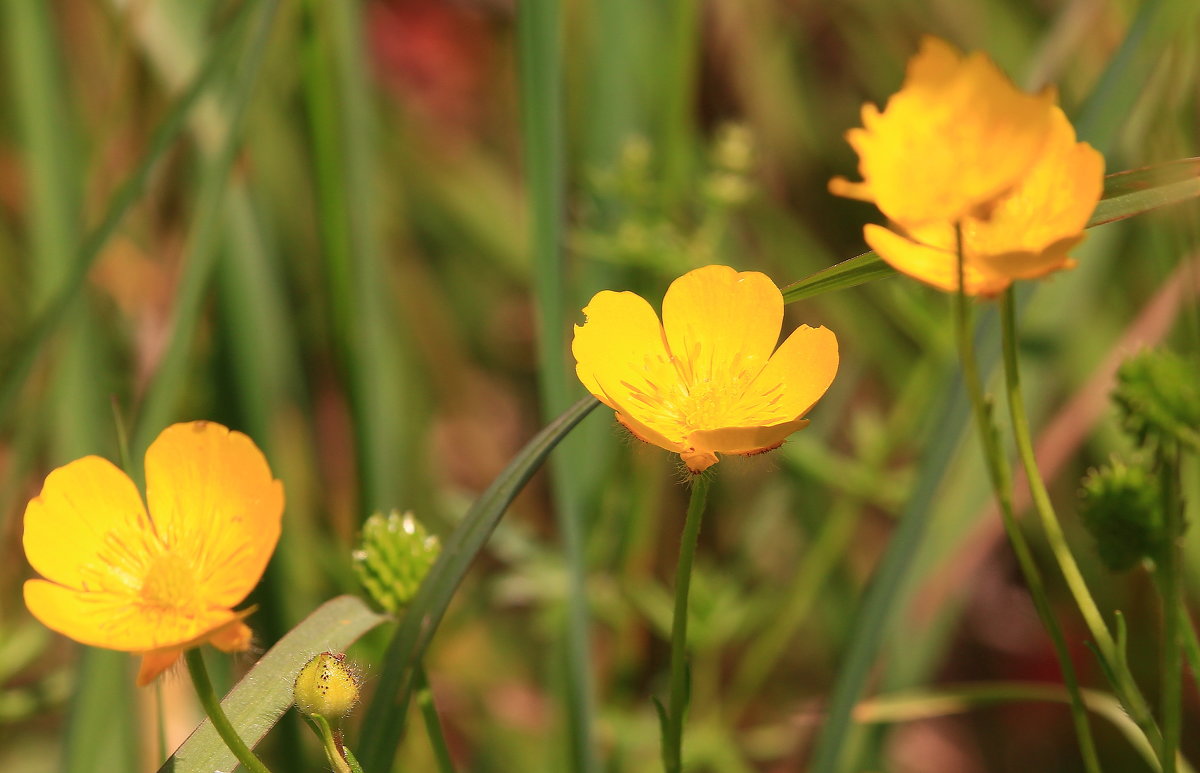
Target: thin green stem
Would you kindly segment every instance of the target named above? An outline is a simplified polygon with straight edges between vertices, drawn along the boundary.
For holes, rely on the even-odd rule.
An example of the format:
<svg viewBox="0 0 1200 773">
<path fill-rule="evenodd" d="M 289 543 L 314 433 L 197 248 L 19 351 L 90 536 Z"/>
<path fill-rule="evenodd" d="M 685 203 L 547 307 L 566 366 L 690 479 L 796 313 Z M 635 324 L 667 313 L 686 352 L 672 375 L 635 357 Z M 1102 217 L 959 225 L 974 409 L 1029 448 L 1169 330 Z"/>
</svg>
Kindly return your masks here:
<svg viewBox="0 0 1200 773">
<path fill-rule="evenodd" d="M 1161 678 L 1161 711 L 1163 734 L 1161 757 L 1164 773 L 1175 773 L 1177 755 L 1181 738 L 1182 688 L 1182 666 L 1181 629 L 1182 595 L 1179 546 L 1176 538 L 1182 517 L 1178 478 L 1179 462 L 1178 448 L 1159 444 L 1158 467 L 1168 542 L 1159 562 L 1163 580 L 1160 584 L 1163 608 L 1163 634 Z"/>
<path fill-rule="evenodd" d="M 226 715 L 214 690 L 200 649 L 195 647 L 184 652 L 187 667 L 202 706 L 217 732 L 225 743 L 248 773 L 270 773 L 269 769 L 255 756 L 239 735 Z"/>
<path fill-rule="evenodd" d="M 700 475 L 694 479 L 681 544 L 675 582 L 675 599 L 671 643 L 669 699 L 663 731 L 662 757 L 666 773 L 679 773 L 682 769 L 682 746 L 683 722 L 689 696 L 686 650 L 688 615 L 688 602 L 692 564 L 711 480 L 711 475 Z"/>
<path fill-rule="evenodd" d="M 954 296 L 954 313 L 958 347 L 962 364 L 964 383 L 970 399 L 988 471 L 998 503 L 1004 528 L 1011 543 L 1040 619 L 1051 639 L 1070 698 L 1070 707 L 1082 758 L 1089 773 L 1099 773 L 1100 765 L 1093 741 L 1089 722 L 1072 661 L 1063 634 L 1053 614 L 1046 595 L 1042 579 L 1027 542 L 1016 521 L 1012 502 L 1010 470 L 1003 452 L 975 360 L 967 297 L 964 291 L 964 266 L 961 225 L 956 224 L 956 239 L 958 290 Z"/>
<path fill-rule="evenodd" d="M 354 770 L 344 754 L 345 748 L 339 741 L 326 718 L 320 715 L 306 715 L 302 713 L 301 715 L 304 720 L 319 738 L 333 773 L 354 773 Z"/>
<path fill-rule="evenodd" d="M 426 671 L 422 663 L 418 663 L 415 668 L 415 685 L 417 702 L 421 712 L 429 739 L 433 750 L 439 773 L 454 773 L 455 770 L 445 738 Z"/>
<path fill-rule="evenodd" d="M 1016 340 L 1015 302 L 1011 290 L 1005 293 L 1001 306 L 1003 352 L 1009 408 L 1015 444 L 1026 475 L 1034 505 L 1050 548 L 1113 680 L 1116 693 L 1133 720 L 1143 731 L 1154 748 L 1161 749 L 1162 738 L 1151 712 L 1128 667 L 1125 660 L 1088 588 L 1069 547 L 1052 505 L 1037 465 L 1020 385 Z"/>
</svg>

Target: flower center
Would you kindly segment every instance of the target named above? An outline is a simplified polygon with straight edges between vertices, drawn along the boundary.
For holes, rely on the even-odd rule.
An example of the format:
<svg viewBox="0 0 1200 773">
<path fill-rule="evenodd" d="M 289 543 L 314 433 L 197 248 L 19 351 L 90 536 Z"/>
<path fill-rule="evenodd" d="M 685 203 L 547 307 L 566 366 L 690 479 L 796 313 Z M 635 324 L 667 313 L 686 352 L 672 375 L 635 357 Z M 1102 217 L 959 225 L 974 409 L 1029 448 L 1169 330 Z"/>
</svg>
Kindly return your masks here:
<svg viewBox="0 0 1200 773">
<path fill-rule="evenodd" d="M 158 607 L 178 609 L 186 608 L 195 604 L 197 597 L 197 581 L 191 566 L 172 552 L 167 552 L 154 557 L 145 575 L 141 589 L 141 596 L 150 605 Z"/>
</svg>

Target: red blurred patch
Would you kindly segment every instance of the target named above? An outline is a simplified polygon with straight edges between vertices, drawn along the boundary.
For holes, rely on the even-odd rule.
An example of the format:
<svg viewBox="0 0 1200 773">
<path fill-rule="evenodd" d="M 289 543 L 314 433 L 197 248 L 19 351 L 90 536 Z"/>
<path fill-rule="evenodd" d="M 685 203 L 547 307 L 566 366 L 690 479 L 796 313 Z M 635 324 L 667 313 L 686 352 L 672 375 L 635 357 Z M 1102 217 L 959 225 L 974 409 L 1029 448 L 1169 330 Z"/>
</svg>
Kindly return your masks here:
<svg viewBox="0 0 1200 773">
<path fill-rule="evenodd" d="M 368 36 L 375 65 L 381 80 L 399 101 L 443 130 L 460 130 L 469 134 L 478 124 L 486 74 L 492 57 L 493 42 L 484 15 L 462 4 L 440 0 L 378 0 L 368 6 Z"/>
</svg>

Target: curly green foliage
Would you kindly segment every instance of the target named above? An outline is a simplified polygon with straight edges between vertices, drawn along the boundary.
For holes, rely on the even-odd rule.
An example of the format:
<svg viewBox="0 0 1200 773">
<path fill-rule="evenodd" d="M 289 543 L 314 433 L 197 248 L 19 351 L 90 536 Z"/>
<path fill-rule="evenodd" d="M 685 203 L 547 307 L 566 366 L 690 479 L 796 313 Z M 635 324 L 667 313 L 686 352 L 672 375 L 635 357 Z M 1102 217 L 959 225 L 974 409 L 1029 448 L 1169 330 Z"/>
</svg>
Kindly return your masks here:
<svg viewBox="0 0 1200 773">
<path fill-rule="evenodd" d="M 353 566 L 360 581 L 373 600 L 386 610 L 394 614 L 410 602 L 441 550 L 437 537 L 428 533 L 412 514 L 393 511 L 387 515 L 376 513 L 369 517 L 363 527 L 361 547 L 353 553 Z"/>
<path fill-rule="evenodd" d="M 1157 481 L 1153 473 L 1141 465 L 1128 466 L 1115 458 L 1109 465 L 1093 470 L 1082 481 L 1080 514 L 1084 524 L 1095 540 L 1100 558 L 1109 569 L 1115 572 L 1127 571 L 1145 558 L 1157 559 L 1170 542 L 1160 501 Z"/>
<path fill-rule="evenodd" d="M 1173 440 L 1195 451 L 1200 451 L 1200 364 L 1166 350 L 1146 350 L 1132 357 L 1122 364 L 1117 375 L 1118 383 L 1112 397 L 1123 413 L 1125 425 L 1143 444 L 1151 436 L 1160 443 Z"/>
</svg>

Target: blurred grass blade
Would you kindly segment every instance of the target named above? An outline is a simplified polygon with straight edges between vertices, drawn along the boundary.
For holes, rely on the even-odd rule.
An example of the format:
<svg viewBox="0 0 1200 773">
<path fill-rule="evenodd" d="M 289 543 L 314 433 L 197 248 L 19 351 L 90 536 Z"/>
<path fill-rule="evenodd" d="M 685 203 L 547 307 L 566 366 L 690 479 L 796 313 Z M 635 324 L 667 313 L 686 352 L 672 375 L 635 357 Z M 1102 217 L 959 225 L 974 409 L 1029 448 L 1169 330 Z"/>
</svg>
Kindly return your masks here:
<svg viewBox="0 0 1200 773">
<path fill-rule="evenodd" d="M 1192 158 L 1106 175 L 1103 195 L 1086 227 L 1093 227 L 1132 217 L 1166 206 L 1200 197 L 1200 159 Z M 875 252 L 868 252 L 836 264 L 781 289 L 787 304 L 826 293 L 853 287 L 896 274 Z"/>
<path fill-rule="evenodd" d="M 530 441 L 475 503 L 444 544 L 443 549 L 406 612 L 388 649 L 375 694 L 365 715 L 360 742 L 354 746 L 365 771 L 390 771 L 398 747 L 415 681 L 415 667 L 420 661 L 463 578 L 513 500 L 559 442 L 599 403 L 590 396 L 580 400 Z"/>
<path fill-rule="evenodd" d="M 1200 197 L 1200 158 L 1190 158 L 1113 174 L 1106 177 L 1103 196 L 1088 223 L 1088 228 L 1128 218 L 1156 209 Z"/>
<path fill-rule="evenodd" d="M 206 91 L 216 75 L 228 65 L 230 50 L 241 35 L 242 22 L 248 15 L 245 11 L 255 4 L 246 2 L 238 10 L 202 67 L 170 108 L 151 136 L 146 150 L 130 175 L 112 197 L 101 220 L 78 247 L 69 273 L 51 299 L 28 329 L 17 335 L 13 350 L 7 354 L 0 372 L 0 420 L 9 414 L 44 344 L 76 302 L 91 267 L 128 212 L 143 194 L 151 173 L 178 137 L 199 99 Z"/>
<path fill-rule="evenodd" d="M 563 334 L 568 328 L 564 307 L 564 268 L 565 170 L 563 144 L 562 8 L 558 0 L 527 0 L 518 6 L 518 56 L 524 159 L 530 207 L 535 289 L 538 312 L 538 370 L 542 416 L 547 422 L 570 406 L 575 378 L 569 379 Z M 571 473 L 586 463 L 588 449 L 579 446 L 577 435 L 575 443 L 565 442 L 557 460 L 549 466 L 556 514 L 568 575 L 566 609 L 561 642 L 556 645 L 565 671 L 563 696 L 569 747 L 569 769 L 578 773 L 590 773 L 598 768 L 592 742 L 592 688 L 589 647 L 589 618 L 585 584 L 586 558 L 579 477 Z"/>
<path fill-rule="evenodd" d="M 790 303 L 826 293 L 857 286 L 874 280 L 896 275 L 896 271 L 872 251 L 840 262 L 799 281 L 782 288 L 785 303 Z"/>
<path fill-rule="evenodd" d="M 1071 698 L 1063 685 L 1033 682 L 1003 682 L 999 683 L 958 684 L 927 690 L 913 690 L 882 695 L 862 702 L 854 709 L 855 720 L 864 723 L 885 723 L 908 722 L 947 716 L 999 704 L 1019 702 L 1048 702 L 1069 704 Z M 1086 689 L 1082 691 L 1085 707 L 1113 724 L 1154 770 L 1160 769 L 1155 751 L 1115 697 L 1102 691 Z"/>
<path fill-rule="evenodd" d="M 1195 34 L 1200 3 L 1174 0 L 1150 0 L 1137 6 L 1137 13 L 1120 47 L 1073 122 L 1080 140 L 1086 141 L 1106 156 L 1111 153 L 1129 118 L 1136 113 L 1135 108 L 1155 70 L 1170 59 L 1170 50 L 1175 43 Z"/>
<path fill-rule="evenodd" d="M 366 63 L 362 3 L 308 1 L 305 5 L 304 84 L 317 184 L 317 219 L 332 300 L 333 322 L 352 405 L 360 475 L 361 513 L 390 509 L 411 496 L 418 482 L 419 467 L 411 449 L 418 445 L 406 411 L 414 403 L 405 364 L 404 343 L 389 291 L 392 286 L 380 239 L 379 198 L 375 191 L 376 147 L 369 75 Z"/>
<path fill-rule="evenodd" d="M 306 618 L 266 653 L 222 701 L 223 708 L 248 745 L 254 747 L 276 723 L 292 703 L 292 687 L 298 670 L 315 655 L 325 651 L 341 653 L 361 636 L 388 618 L 369 609 L 362 599 L 351 596 L 341 596 L 328 601 Z M 232 770 L 238 762 L 221 740 L 209 721 L 205 720 L 160 768 L 158 773 L 207 773 Z"/>
<path fill-rule="evenodd" d="M 222 147 L 214 156 L 203 161 L 195 216 L 190 227 L 183 274 L 172 313 L 170 340 L 143 400 L 131 442 L 132 458 L 141 458 L 152 439 L 172 418 L 185 381 L 189 354 L 217 254 L 222 232 L 218 225 L 225 198 L 226 184 L 240 145 L 245 115 L 258 78 L 275 14 L 279 4 L 278 0 L 265 0 L 257 5 L 259 11 L 242 51 L 230 90 L 227 106 L 229 118 Z"/>
<path fill-rule="evenodd" d="M 874 572 L 855 617 L 846 652 L 841 660 L 825 719 L 810 766 L 812 773 L 834 773 L 841 770 L 841 757 L 852 722 L 852 712 L 859 699 L 884 636 L 896 614 L 904 607 L 902 601 L 909 584 L 909 574 L 932 516 L 936 511 L 934 500 L 960 440 L 968 415 L 968 407 L 958 370 L 949 370 L 941 381 L 949 382 L 948 399 L 934 402 L 926 426 L 937 428 L 926 446 L 915 487 L 885 552 Z M 994 350 L 990 359 L 980 356 L 980 372 L 989 373 L 999 356 Z"/>
</svg>

